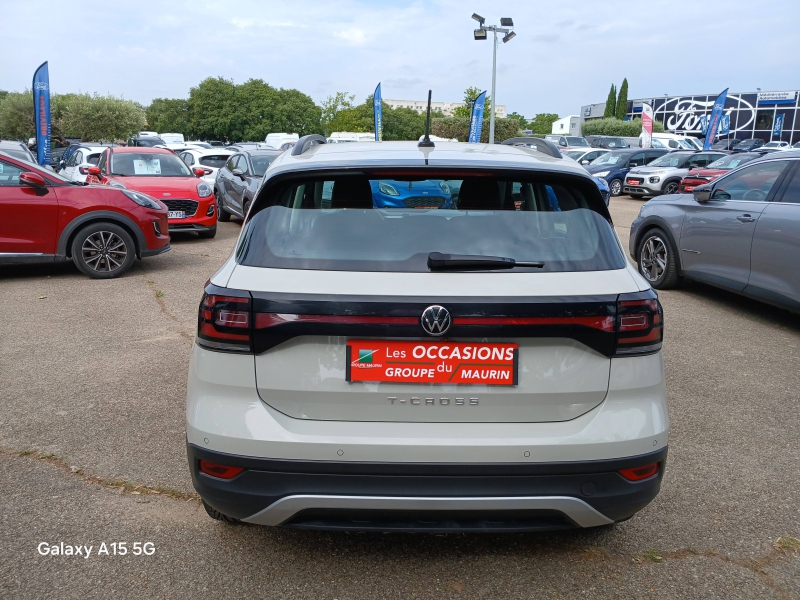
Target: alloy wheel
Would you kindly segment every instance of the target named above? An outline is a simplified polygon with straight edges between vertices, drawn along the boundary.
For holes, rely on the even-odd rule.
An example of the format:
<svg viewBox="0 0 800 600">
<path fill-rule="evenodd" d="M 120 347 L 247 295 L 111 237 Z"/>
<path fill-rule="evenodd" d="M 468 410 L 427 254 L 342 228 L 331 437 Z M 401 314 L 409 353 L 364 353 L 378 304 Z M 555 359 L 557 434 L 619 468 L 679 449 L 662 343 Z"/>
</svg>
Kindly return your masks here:
<svg viewBox="0 0 800 600">
<path fill-rule="evenodd" d="M 640 251 L 640 270 L 647 280 L 651 282 L 657 282 L 662 278 L 667 266 L 668 254 L 666 245 L 660 237 L 652 236 L 645 240 Z"/>
<path fill-rule="evenodd" d="M 113 272 L 120 268 L 126 260 L 128 253 L 127 245 L 123 239 L 115 233 L 107 231 L 99 231 L 91 233 L 84 241 L 81 248 L 83 260 L 88 267 L 97 272 Z"/>
<path fill-rule="evenodd" d="M 620 195 L 622 190 L 622 186 L 621 181 L 617 180 L 613 180 L 610 185 L 610 191 L 611 195 L 616 196 Z"/>
<path fill-rule="evenodd" d="M 679 183 L 675 182 L 670 182 L 665 188 L 665 194 L 674 194 L 678 192 Z"/>
</svg>

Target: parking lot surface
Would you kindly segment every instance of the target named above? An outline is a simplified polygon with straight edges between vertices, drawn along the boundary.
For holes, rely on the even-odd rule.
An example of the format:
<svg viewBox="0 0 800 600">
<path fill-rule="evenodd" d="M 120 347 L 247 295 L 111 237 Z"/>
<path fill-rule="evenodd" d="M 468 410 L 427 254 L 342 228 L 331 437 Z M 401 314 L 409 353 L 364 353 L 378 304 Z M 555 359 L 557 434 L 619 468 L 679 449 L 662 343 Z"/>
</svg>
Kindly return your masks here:
<svg viewBox="0 0 800 600">
<path fill-rule="evenodd" d="M 0 524 L 0 597 L 134 597 L 411 598 L 800 598 L 800 443 L 800 317 L 698 283 L 659 293 L 665 310 L 665 358 L 671 427 L 669 458 L 661 494 L 631 520 L 608 529 L 539 534 L 476 535 L 368 534 L 325 533 L 226 525 L 208 518 L 193 491 L 185 458 L 184 407 L 186 377 L 202 286 L 231 251 L 241 222 L 221 223 L 214 241 L 174 235 L 171 252 L 136 264 L 124 278 L 107 281 L 87 279 L 72 265 L 0 268 Z M 610 210 L 626 249 L 629 227 L 643 201 L 613 197 Z M 40 555 L 39 543 L 94 546 L 90 557 Z M 153 542 L 154 554 L 133 556 L 133 542 Z M 111 543 L 127 542 L 127 555 L 112 555 Z M 96 553 L 104 542 L 110 554 Z"/>
</svg>

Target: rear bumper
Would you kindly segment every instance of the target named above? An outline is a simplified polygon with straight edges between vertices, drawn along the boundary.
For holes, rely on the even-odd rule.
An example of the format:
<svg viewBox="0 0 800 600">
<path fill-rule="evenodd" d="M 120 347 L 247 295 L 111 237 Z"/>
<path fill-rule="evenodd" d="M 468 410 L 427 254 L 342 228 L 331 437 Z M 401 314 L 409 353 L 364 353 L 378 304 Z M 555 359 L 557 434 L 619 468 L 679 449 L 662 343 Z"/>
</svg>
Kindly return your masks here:
<svg viewBox="0 0 800 600">
<path fill-rule="evenodd" d="M 432 531 L 518 531 L 600 526 L 627 519 L 648 504 L 659 492 L 667 455 L 666 447 L 648 454 L 620 459 L 576 462 L 488 464 L 396 463 L 283 460 L 236 456 L 207 450 L 192 444 L 186 444 L 194 487 L 205 501 L 223 514 L 255 524 L 313 529 Z M 221 480 L 199 472 L 200 459 L 247 469 L 232 480 Z M 629 482 L 616 472 L 621 469 L 646 465 L 654 462 L 660 463 L 659 474 L 640 482 Z"/>
</svg>

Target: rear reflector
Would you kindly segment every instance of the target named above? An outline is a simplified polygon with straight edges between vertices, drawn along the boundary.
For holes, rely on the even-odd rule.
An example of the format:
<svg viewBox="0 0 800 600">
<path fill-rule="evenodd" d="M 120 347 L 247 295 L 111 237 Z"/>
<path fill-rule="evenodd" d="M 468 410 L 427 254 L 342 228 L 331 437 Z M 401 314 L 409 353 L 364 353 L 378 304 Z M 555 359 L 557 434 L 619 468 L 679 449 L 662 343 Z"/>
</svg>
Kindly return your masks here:
<svg viewBox="0 0 800 600">
<path fill-rule="evenodd" d="M 656 475 L 659 470 L 659 463 L 654 463 L 647 465 L 618 471 L 624 478 L 630 481 L 640 481 Z"/>
<path fill-rule="evenodd" d="M 207 461 L 201 459 L 199 462 L 199 469 L 202 473 L 221 479 L 231 479 L 245 470 L 243 468 L 231 466 L 223 465 Z"/>
</svg>

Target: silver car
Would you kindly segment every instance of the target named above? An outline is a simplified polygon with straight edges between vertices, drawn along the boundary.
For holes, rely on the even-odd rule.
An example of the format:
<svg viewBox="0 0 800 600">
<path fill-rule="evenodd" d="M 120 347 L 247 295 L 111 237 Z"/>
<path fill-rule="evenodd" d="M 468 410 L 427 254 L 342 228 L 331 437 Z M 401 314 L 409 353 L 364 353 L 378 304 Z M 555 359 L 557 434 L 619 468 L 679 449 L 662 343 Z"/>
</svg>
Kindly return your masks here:
<svg viewBox="0 0 800 600">
<path fill-rule="evenodd" d="M 677 193 L 681 179 L 688 174 L 691 168 L 702 168 L 727 154 L 725 152 L 709 151 L 705 152 L 687 151 L 676 151 L 663 156 L 646 166 L 631 169 L 626 176 L 623 188 L 623 192 L 637 199 L 646 196 L 652 196 Z"/>
<path fill-rule="evenodd" d="M 800 269 L 796 258 L 800 249 L 800 151 L 791 150 L 766 155 L 730 172 L 711 183 L 696 187 L 691 195 L 687 194 L 659 197 L 644 204 L 631 229 L 629 250 L 643 276 L 658 290 L 677 286 L 683 277 L 704 282 L 800 313 Z"/>
</svg>

